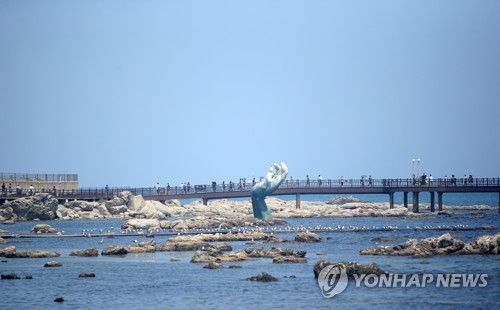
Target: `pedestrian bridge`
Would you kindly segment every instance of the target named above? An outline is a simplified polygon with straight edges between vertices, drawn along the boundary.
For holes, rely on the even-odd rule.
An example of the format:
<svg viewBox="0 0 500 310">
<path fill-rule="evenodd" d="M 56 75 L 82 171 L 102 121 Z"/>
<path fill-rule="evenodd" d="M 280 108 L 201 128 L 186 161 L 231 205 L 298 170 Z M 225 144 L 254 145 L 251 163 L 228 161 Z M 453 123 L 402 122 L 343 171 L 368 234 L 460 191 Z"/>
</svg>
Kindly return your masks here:
<svg viewBox="0 0 500 310">
<path fill-rule="evenodd" d="M 443 193 L 483 193 L 490 192 L 499 194 L 499 213 L 500 211 L 500 178 L 475 178 L 472 182 L 459 179 L 453 183 L 448 179 L 437 179 L 423 184 L 412 179 L 372 179 L 321 180 L 308 181 L 304 180 L 284 181 L 281 185 L 271 196 L 290 195 L 296 195 L 296 207 L 300 209 L 301 195 L 328 194 L 338 195 L 345 194 L 385 194 L 389 196 L 390 209 L 394 207 L 394 194 L 402 191 L 404 207 L 408 207 L 408 193 L 412 193 L 412 212 L 419 212 L 419 194 L 423 192 L 430 193 L 430 206 L 431 212 L 436 211 L 435 195 L 437 192 L 437 210 L 441 212 L 443 203 Z M 233 183 L 233 186 L 219 184 L 180 186 L 153 188 L 130 188 L 126 187 L 114 188 L 93 188 L 73 190 L 58 190 L 49 192 L 61 200 L 103 200 L 112 198 L 122 191 L 130 191 L 135 195 L 141 195 L 147 200 L 153 200 L 164 201 L 174 199 L 202 199 L 205 205 L 213 199 L 250 198 L 252 183 Z M 0 203 L 31 194 L 24 191 L 20 193 L 2 193 Z"/>
</svg>

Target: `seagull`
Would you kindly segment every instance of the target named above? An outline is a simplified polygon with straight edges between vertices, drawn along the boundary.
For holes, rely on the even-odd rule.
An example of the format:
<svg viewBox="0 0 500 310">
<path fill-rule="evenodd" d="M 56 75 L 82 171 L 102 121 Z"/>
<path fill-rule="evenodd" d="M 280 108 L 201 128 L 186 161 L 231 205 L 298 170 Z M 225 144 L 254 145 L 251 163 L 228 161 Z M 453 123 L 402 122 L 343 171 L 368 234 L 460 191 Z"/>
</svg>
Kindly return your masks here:
<svg viewBox="0 0 500 310">
<path fill-rule="evenodd" d="M 104 238 L 102 238 L 99 242 L 99 244 L 102 244 L 104 240 Z"/>
</svg>

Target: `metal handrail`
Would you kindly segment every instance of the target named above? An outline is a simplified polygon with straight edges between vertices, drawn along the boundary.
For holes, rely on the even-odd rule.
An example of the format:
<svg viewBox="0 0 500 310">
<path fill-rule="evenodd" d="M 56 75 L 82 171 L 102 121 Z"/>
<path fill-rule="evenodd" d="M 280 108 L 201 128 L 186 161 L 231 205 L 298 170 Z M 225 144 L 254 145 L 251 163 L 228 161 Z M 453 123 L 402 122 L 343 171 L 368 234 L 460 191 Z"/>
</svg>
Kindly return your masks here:
<svg viewBox="0 0 500 310">
<path fill-rule="evenodd" d="M 40 174 L 18 173 L 6 173 L 0 172 L 0 182 L 17 182 L 15 181 L 22 182 L 78 182 L 78 174 Z"/>
<path fill-rule="evenodd" d="M 465 178 L 459 179 L 454 182 L 450 179 L 446 179 L 440 178 L 424 182 L 412 179 L 400 179 L 341 179 L 335 180 L 329 179 L 318 181 L 320 180 L 286 180 L 281 184 L 280 188 L 297 188 L 301 189 L 316 188 L 367 188 L 371 187 L 384 188 L 391 188 L 412 187 L 416 188 L 437 187 L 500 187 L 500 178 L 474 178 L 472 182 Z M 93 199 L 110 199 L 116 196 L 121 192 L 128 191 L 135 195 L 149 196 L 162 195 L 200 194 L 207 193 L 240 192 L 250 191 L 252 187 L 252 182 L 244 183 L 233 183 L 232 188 L 229 183 L 224 185 L 220 184 L 204 184 L 185 186 L 159 187 L 158 189 L 154 187 L 144 188 L 118 187 L 109 188 L 105 187 L 87 188 L 82 188 L 74 190 L 56 189 L 55 193 L 52 189 L 37 189 L 36 193 L 49 193 L 59 198 L 77 199 L 78 198 Z M 10 192 L 7 187 L 0 195 L 15 198 L 35 194 L 35 189 L 31 193 L 29 188 L 23 188 L 19 191 L 12 187 Z"/>
</svg>

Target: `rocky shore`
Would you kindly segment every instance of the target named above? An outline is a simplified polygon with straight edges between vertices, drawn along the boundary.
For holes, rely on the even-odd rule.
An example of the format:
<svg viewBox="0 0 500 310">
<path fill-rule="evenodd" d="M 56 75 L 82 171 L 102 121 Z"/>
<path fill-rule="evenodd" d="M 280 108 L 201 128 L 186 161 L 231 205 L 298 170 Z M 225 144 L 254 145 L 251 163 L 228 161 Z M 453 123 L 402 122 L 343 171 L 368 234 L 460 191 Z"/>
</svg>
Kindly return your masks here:
<svg viewBox="0 0 500 310">
<path fill-rule="evenodd" d="M 7 224 L 19 221 L 42 220 L 64 220 L 114 218 L 122 218 L 130 220 L 147 219 L 152 221 L 147 225 L 140 221 L 125 223 L 132 228 L 161 227 L 169 229 L 185 229 L 256 226 L 264 226 L 259 221 L 253 218 L 252 206 L 250 201 L 213 200 L 209 202 L 207 206 L 198 201 L 183 205 L 177 200 L 173 200 L 167 203 L 149 200 L 144 200 L 142 196 L 135 196 L 126 191 L 107 201 L 92 202 L 84 201 L 68 201 L 63 204 L 59 204 L 56 198 L 48 194 L 38 194 L 10 201 L 0 206 L 0 221 Z M 417 217 L 422 216 L 430 216 L 410 212 L 401 205 L 396 204 L 394 209 L 390 209 L 388 203 L 377 203 L 361 201 L 351 197 L 336 197 L 324 202 L 314 202 L 302 201 L 300 209 L 296 209 L 294 201 L 287 201 L 272 197 L 267 197 L 266 202 L 274 217 L 273 222 L 266 225 L 282 225 L 283 219 L 292 218 L 334 217 L 399 216 Z M 475 210 L 495 209 L 487 206 L 475 206 L 468 209 Z M 169 218 L 191 218 L 187 221 L 183 220 L 163 221 Z M 444 206 L 445 211 L 454 208 Z M 427 205 L 423 204 L 420 208 L 425 209 Z"/>
<path fill-rule="evenodd" d="M 454 238 L 448 233 L 435 238 L 417 239 L 410 239 L 403 243 L 391 246 L 381 246 L 374 248 L 364 249 L 360 251 L 360 255 L 375 255 L 398 256 L 428 257 L 436 255 L 467 255 L 476 254 L 487 255 L 491 254 L 495 255 L 500 254 L 500 233 L 493 235 L 486 235 L 478 237 L 474 242 L 465 243 L 462 241 Z"/>
</svg>

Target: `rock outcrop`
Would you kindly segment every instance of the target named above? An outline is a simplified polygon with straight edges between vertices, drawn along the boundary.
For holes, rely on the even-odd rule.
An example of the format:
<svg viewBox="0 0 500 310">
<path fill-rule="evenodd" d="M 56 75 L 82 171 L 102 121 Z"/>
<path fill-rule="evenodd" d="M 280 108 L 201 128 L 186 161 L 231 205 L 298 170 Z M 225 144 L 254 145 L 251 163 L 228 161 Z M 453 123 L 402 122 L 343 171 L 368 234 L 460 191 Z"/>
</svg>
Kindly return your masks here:
<svg viewBox="0 0 500 310">
<path fill-rule="evenodd" d="M 159 251 L 194 251 L 203 249 L 208 247 L 210 245 L 206 242 L 201 240 L 194 240 L 192 239 L 184 240 L 176 238 L 171 238 L 166 241 L 163 245 L 157 247 L 158 252 Z"/>
<path fill-rule="evenodd" d="M 135 219 L 129 219 L 125 221 L 121 228 L 124 229 L 143 229 L 160 228 L 160 221 L 157 219 L 137 219 L 133 218 Z"/>
<path fill-rule="evenodd" d="M 417 239 L 410 239 L 401 244 L 390 246 L 381 246 L 374 248 L 360 250 L 360 255 L 376 255 L 399 256 L 429 257 L 435 255 L 457 255 L 480 254 L 499 254 L 500 240 L 500 233 L 490 236 L 482 236 L 477 238 L 476 241 L 472 242 L 466 244 L 460 240 L 455 239 L 448 233 L 435 238 Z"/>
<path fill-rule="evenodd" d="M 249 281 L 268 282 L 274 282 L 279 280 L 275 277 L 265 272 L 262 272 L 256 276 L 252 276 L 252 277 L 245 279 Z"/>
<path fill-rule="evenodd" d="M 61 253 L 55 252 L 41 251 L 35 250 L 31 250 L 29 251 L 23 251 L 19 252 L 15 251 L 7 252 L 4 256 L 8 258 L 46 258 L 59 257 Z"/>
<path fill-rule="evenodd" d="M 191 262 L 196 263 L 207 263 L 214 262 L 218 263 L 227 262 L 235 262 L 244 261 L 249 258 L 241 251 L 236 253 L 232 252 L 225 254 L 222 251 L 212 250 L 210 251 L 196 251 L 191 260 Z"/>
<path fill-rule="evenodd" d="M 58 205 L 58 201 L 51 195 L 43 193 L 39 193 L 32 196 L 25 197 L 10 201 L 0 206 L 0 221 L 11 220 L 15 221 L 24 220 L 52 220 L 56 218 L 56 213 Z"/>
<path fill-rule="evenodd" d="M 47 224 L 36 224 L 31 230 L 32 233 L 39 234 L 53 233 L 57 233 L 57 229 L 56 229 L 51 226 Z"/>
<path fill-rule="evenodd" d="M 4 257 L 7 255 L 5 254 L 11 253 L 16 251 L 16 247 L 14 246 L 9 246 L 3 249 L 0 249 L 0 257 Z"/>
<path fill-rule="evenodd" d="M 320 242 L 321 240 L 321 238 L 315 233 L 308 231 L 304 231 L 306 232 L 301 232 L 297 234 L 294 240 L 297 242 L 310 243 Z"/>
<path fill-rule="evenodd" d="M 154 240 L 151 240 L 147 242 L 142 242 L 134 243 L 130 245 L 126 248 L 129 254 L 130 253 L 139 253 L 154 252 L 156 251 L 155 242 Z"/>
<path fill-rule="evenodd" d="M 308 263 L 305 258 L 306 252 L 300 250 L 295 252 L 289 248 L 249 248 L 236 252 L 224 253 L 220 250 L 210 247 L 209 247 L 203 251 L 196 251 L 191 261 L 195 263 L 204 262 L 232 262 L 245 261 L 249 259 L 260 258 L 272 258 L 274 263 Z"/>
<path fill-rule="evenodd" d="M 99 254 L 98 249 L 94 248 L 88 248 L 90 249 L 78 250 L 73 251 L 68 255 L 72 256 L 87 257 L 97 257 Z"/>
<path fill-rule="evenodd" d="M 356 262 L 331 262 L 324 260 L 319 260 L 314 266 L 313 271 L 316 279 L 323 269 L 328 266 L 333 265 L 333 267 L 338 266 L 344 266 L 348 277 L 352 278 L 356 275 L 370 274 L 381 275 L 386 273 L 381 269 L 374 262 L 368 265 L 364 265 Z"/>
<path fill-rule="evenodd" d="M 126 247 L 119 245 L 112 245 L 102 250 L 101 255 L 105 256 L 108 255 L 119 255 L 117 256 L 125 255 L 129 252 L 128 251 Z"/>
<path fill-rule="evenodd" d="M 20 277 L 16 275 L 18 274 L 13 273 L 10 273 L 6 274 L 1 274 L 1 279 L 3 280 L 20 279 Z"/>
<path fill-rule="evenodd" d="M 500 254 L 500 233 L 494 235 L 487 235 L 478 237 L 474 242 L 467 243 L 463 250 L 469 254 L 482 254 L 480 255 L 489 254 Z"/>
<path fill-rule="evenodd" d="M 55 261 L 49 261 L 44 264 L 44 267 L 62 267 L 63 265 L 62 263 Z"/>
</svg>

